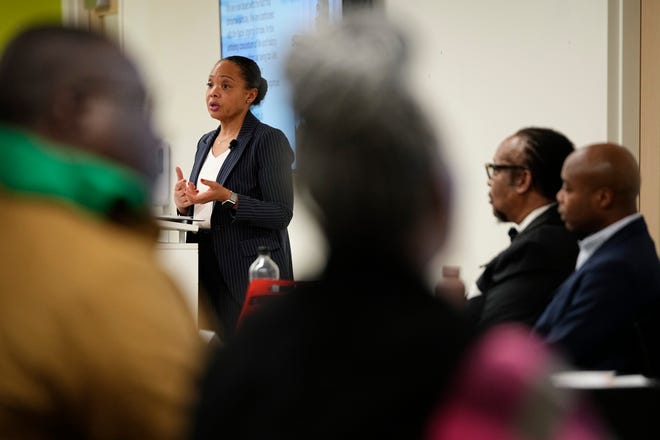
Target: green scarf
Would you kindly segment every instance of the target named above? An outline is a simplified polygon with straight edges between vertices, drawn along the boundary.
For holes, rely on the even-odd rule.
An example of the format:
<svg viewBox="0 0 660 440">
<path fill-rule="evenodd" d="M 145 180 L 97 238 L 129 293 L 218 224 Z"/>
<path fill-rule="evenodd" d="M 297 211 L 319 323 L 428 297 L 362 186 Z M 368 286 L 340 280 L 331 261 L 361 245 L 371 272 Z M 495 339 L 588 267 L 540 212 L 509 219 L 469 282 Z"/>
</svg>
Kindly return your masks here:
<svg viewBox="0 0 660 440">
<path fill-rule="evenodd" d="M 45 197 L 70 202 L 92 213 L 103 216 L 107 215 L 118 206 L 140 215 L 145 214 L 149 196 L 148 188 L 144 180 L 135 172 L 81 151 L 51 144 L 35 136 L 5 125 L 0 125 L 0 185 L 16 193 Z"/>
</svg>

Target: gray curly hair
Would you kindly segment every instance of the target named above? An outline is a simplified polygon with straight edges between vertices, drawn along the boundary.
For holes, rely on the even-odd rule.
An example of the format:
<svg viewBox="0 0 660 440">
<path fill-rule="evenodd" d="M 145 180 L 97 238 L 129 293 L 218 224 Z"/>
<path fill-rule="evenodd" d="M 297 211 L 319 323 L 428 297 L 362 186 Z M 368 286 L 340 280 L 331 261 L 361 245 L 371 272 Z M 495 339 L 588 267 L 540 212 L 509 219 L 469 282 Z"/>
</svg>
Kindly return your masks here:
<svg viewBox="0 0 660 440">
<path fill-rule="evenodd" d="M 449 180 L 440 153 L 439 143 L 425 116 L 404 83 L 404 72 L 408 59 L 408 48 L 403 33 L 381 14 L 373 12 L 358 12 L 346 17 L 341 24 L 298 39 L 287 60 L 287 75 L 292 87 L 293 106 L 300 119 L 297 136 L 298 183 L 311 197 L 317 209 L 317 215 L 331 246 L 344 243 L 389 244 L 400 250 L 410 239 L 409 235 L 432 210 L 449 208 Z"/>
</svg>

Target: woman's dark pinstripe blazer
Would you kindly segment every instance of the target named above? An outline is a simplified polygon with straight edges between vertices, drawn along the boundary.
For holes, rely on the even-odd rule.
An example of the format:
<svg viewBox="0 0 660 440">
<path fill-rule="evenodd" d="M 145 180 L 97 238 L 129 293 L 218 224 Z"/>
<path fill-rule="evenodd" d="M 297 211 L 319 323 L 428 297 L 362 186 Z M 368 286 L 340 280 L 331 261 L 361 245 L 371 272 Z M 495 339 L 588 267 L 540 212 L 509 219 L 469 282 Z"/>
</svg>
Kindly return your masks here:
<svg viewBox="0 0 660 440">
<path fill-rule="evenodd" d="M 287 228 L 293 215 L 293 189 L 292 166 L 294 154 L 286 137 L 282 131 L 260 122 L 252 113 L 248 112 L 238 136 L 237 143 L 231 150 L 220 170 L 216 181 L 239 195 L 237 210 L 223 208 L 220 202 L 216 202 L 212 212 L 210 237 L 213 241 L 220 274 L 229 288 L 232 295 L 239 303 L 243 302 L 248 284 L 248 268 L 256 258 L 258 247 L 264 245 L 270 249 L 271 256 L 280 267 L 280 279 L 293 279 L 291 251 Z M 196 185 L 201 168 L 215 139 L 220 132 L 219 128 L 203 135 L 199 140 L 189 181 Z M 188 241 L 197 242 L 196 234 L 188 234 Z"/>
</svg>

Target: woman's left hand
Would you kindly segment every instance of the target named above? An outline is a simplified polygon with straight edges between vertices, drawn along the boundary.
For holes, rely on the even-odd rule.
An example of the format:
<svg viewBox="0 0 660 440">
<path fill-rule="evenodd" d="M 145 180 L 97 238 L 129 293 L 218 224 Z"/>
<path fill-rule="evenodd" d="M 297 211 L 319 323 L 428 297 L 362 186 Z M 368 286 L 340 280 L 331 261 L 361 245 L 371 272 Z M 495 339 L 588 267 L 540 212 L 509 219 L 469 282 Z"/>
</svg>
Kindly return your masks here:
<svg viewBox="0 0 660 440">
<path fill-rule="evenodd" d="M 215 181 L 203 179 L 199 179 L 201 184 L 208 186 L 208 190 L 201 192 L 196 189 L 186 188 L 186 196 L 193 204 L 202 204 L 214 201 L 224 201 L 228 199 L 231 194 L 231 191 Z"/>
</svg>

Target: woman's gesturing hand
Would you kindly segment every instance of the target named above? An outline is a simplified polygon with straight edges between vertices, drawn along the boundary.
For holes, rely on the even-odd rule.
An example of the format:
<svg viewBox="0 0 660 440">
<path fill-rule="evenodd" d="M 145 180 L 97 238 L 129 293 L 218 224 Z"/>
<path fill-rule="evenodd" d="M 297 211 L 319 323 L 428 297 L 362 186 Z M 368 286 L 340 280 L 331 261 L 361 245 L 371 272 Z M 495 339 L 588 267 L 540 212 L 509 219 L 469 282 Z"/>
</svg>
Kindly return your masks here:
<svg viewBox="0 0 660 440">
<path fill-rule="evenodd" d="M 188 192 L 191 191 L 196 191 L 195 185 L 187 181 L 183 176 L 181 168 L 177 166 L 176 168 L 177 180 L 175 184 L 174 191 L 174 201 L 177 208 L 180 213 L 184 213 L 186 209 L 195 203 L 189 199 Z"/>
<path fill-rule="evenodd" d="M 224 201 L 228 199 L 231 193 L 231 191 L 215 181 L 204 179 L 200 179 L 201 184 L 208 186 L 208 190 L 201 192 L 196 189 L 194 185 L 189 183 L 185 193 L 186 193 L 186 198 L 193 204 L 201 204 L 213 201 Z"/>
</svg>

